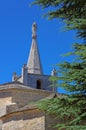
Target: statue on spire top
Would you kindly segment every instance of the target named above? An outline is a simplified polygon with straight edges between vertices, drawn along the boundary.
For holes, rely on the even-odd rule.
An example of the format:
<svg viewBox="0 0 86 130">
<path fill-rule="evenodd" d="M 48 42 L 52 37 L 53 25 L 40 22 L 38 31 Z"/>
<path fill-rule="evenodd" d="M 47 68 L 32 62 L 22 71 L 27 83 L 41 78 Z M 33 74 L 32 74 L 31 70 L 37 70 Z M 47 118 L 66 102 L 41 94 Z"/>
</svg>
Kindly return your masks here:
<svg viewBox="0 0 86 130">
<path fill-rule="evenodd" d="M 35 38 L 36 40 L 37 34 L 36 36 L 37 28 L 37 24 L 34 22 L 32 25 L 32 38 Z"/>
</svg>

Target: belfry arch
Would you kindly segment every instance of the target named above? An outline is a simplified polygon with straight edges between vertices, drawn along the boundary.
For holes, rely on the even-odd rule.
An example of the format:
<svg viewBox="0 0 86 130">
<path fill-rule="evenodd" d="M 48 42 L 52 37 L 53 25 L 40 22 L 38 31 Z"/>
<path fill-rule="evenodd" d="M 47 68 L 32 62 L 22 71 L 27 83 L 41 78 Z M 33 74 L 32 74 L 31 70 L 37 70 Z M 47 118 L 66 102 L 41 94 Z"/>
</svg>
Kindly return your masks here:
<svg viewBox="0 0 86 130">
<path fill-rule="evenodd" d="M 37 89 L 41 89 L 42 83 L 42 81 L 40 79 L 36 81 L 36 87 Z"/>
</svg>

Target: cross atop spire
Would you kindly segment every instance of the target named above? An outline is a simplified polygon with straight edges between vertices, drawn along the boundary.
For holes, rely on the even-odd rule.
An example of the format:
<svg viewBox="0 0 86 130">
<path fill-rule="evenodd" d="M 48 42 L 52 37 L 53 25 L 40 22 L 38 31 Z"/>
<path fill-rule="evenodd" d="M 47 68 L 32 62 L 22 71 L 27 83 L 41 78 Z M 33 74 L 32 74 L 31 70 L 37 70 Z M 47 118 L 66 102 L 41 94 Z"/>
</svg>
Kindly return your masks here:
<svg viewBox="0 0 86 130">
<path fill-rule="evenodd" d="M 37 74 L 42 74 L 42 70 L 40 58 L 39 52 L 37 44 L 37 33 L 36 35 L 37 29 L 37 24 L 34 22 L 32 25 L 32 43 L 29 56 L 27 65 L 28 71 L 28 73 Z"/>
</svg>

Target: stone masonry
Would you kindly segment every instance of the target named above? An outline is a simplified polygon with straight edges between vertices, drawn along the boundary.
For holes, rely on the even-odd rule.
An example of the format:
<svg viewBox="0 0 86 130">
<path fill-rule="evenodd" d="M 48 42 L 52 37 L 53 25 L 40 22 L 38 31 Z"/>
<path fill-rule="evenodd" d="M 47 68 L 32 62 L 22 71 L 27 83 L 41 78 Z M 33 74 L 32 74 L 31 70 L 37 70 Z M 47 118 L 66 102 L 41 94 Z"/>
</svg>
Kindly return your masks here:
<svg viewBox="0 0 86 130">
<path fill-rule="evenodd" d="M 42 90 L 34 89 L 30 87 L 28 87 L 19 83 L 17 83 L 13 82 L 15 83 L 11 83 L 5 84 L 0 86 L 0 130 L 48 130 L 48 126 L 49 127 L 51 123 L 52 125 L 53 124 L 52 120 L 52 117 L 51 120 L 52 123 L 49 121 L 49 125 L 46 125 L 46 121 L 48 124 L 48 118 L 43 111 L 39 110 L 37 107 L 37 105 L 38 101 L 42 100 L 46 98 L 53 98 L 54 94 L 54 93 L 48 91 Z M 51 125 L 52 130 L 57 130 L 52 128 L 53 125 L 52 126 Z M 50 120 L 50 117 L 49 118 Z"/>
</svg>

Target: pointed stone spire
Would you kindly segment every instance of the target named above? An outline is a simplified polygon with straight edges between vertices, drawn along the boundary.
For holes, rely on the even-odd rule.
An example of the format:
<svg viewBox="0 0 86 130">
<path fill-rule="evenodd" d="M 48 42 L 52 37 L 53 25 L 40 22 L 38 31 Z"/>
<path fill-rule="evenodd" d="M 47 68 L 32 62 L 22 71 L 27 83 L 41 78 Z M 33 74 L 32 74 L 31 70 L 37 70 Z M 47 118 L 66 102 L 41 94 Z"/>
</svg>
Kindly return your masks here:
<svg viewBox="0 0 86 130">
<path fill-rule="evenodd" d="M 32 26 L 32 43 L 29 56 L 27 64 L 28 69 L 28 73 L 37 74 L 42 74 L 42 70 L 40 58 L 39 52 L 37 44 L 37 33 L 36 35 L 37 30 L 37 26 L 35 22 L 34 22 Z"/>
</svg>

